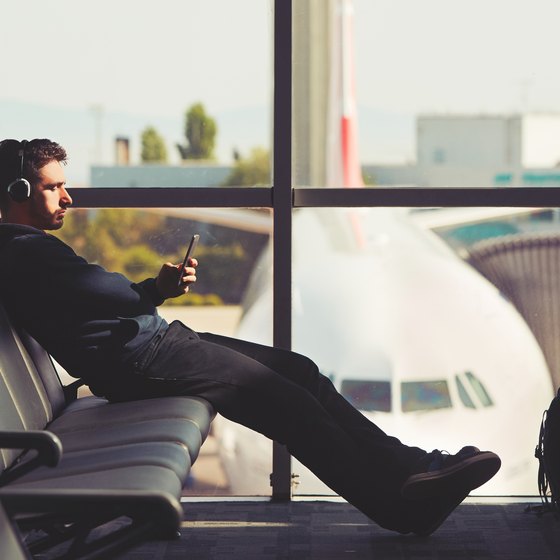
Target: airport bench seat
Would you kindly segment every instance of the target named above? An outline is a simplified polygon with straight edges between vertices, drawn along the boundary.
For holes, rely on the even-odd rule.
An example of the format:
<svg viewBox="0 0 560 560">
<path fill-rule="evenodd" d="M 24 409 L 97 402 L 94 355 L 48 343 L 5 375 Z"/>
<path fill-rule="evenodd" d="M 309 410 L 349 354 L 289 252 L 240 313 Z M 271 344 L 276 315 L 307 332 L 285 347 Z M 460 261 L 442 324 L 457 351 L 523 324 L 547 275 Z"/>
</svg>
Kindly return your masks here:
<svg viewBox="0 0 560 560">
<path fill-rule="evenodd" d="M 171 397 L 116 403 L 94 396 L 76 398 L 76 387 L 64 388 L 48 355 L 30 336 L 15 331 L 4 311 L 0 306 L 0 510 L 6 513 L 0 519 L 1 532 L 10 536 L 10 543 L 22 535 L 32 535 L 31 543 L 21 547 L 24 554 L 34 554 L 56 546 L 64 558 L 88 558 L 105 557 L 132 542 L 155 535 L 170 536 L 177 534 L 182 516 L 180 497 L 191 468 L 208 433 L 214 413 L 209 403 L 201 399 L 186 397 Z M 121 517 L 117 531 L 110 534 L 98 528 L 104 524 Z M 17 525 L 21 533 L 12 531 Z M 9 544 L 17 551 L 18 544 Z"/>
</svg>

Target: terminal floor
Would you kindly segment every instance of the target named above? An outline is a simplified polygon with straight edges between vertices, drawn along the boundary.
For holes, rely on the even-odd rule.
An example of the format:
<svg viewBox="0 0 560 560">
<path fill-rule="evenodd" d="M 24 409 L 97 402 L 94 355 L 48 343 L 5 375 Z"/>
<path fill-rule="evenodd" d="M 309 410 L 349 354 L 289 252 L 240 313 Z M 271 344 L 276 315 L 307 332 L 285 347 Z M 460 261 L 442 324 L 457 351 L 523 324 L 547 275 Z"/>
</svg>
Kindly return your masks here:
<svg viewBox="0 0 560 560">
<path fill-rule="evenodd" d="M 117 556 L 118 560 L 175 560 L 182 559 L 205 560 L 269 560 L 276 559 L 311 560 L 367 559 L 374 560 L 422 560 L 488 559 L 511 560 L 537 560 L 560 559 L 560 522 L 552 513 L 541 516 L 525 511 L 528 504 L 514 501 L 501 502 L 479 500 L 463 503 L 432 536 L 425 538 L 398 535 L 381 529 L 352 507 L 343 502 L 323 501 L 296 501 L 287 503 L 224 501 L 190 502 L 184 503 L 185 517 L 181 537 L 171 541 L 149 541 Z"/>
</svg>

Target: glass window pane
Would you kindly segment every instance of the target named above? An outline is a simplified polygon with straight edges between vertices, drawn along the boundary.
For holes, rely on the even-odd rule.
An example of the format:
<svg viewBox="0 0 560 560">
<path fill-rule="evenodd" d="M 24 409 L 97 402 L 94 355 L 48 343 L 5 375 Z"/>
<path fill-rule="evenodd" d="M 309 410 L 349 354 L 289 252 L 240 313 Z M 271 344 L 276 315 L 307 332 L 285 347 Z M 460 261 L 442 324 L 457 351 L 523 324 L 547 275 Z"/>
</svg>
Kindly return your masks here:
<svg viewBox="0 0 560 560">
<path fill-rule="evenodd" d="M 404 208 L 298 208 L 293 217 L 293 348 L 313 359 L 338 390 L 380 428 L 404 442 L 430 450 L 437 448 L 454 453 L 466 444 L 494 450 L 503 458 L 504 469 L 477 494 L 517 495 L 534 494 L 538 462 L 534 459 L 535 429 L 560 382 L 560 358 L 556 345 L 560 334 L 560 292 L 560 225 L 557 209 L 479 208 L 408 209 Z M 299 475 L 296 494 L 327 493 L 325 487 L 294 460 L 292 471 Z M 382 384 L 392 387 L 393 407 L 389 412 L 370 405 L 374 388 Z"/>
<path fill-rule="evenodd" d="M 270 261 L 262 256 L 268 245 L 268 235 L 239 228 L 250 212 L 259 214 L 259 210 L 239 209 L 213 209 L 213 217 L 222 217 L 218 223 L 203 220 L 203 209 L 198 219 L 187 212 L 182 218 L 179 209 L 105 209 L 96 210 L 74 209 L 66 215 L 64 227 L 55 233 L 89 261 L 101 265 L 111 271 L 122 273 L 134 282 L 155 276 L 164 262 L 181 263 L 191 235 L 196 231 L 201 237 L 195 256 L 199 262 L 197 281 L 186 296 L 168 300 L 158 311 L 168 322 L 179 320 L 199 332 L 208 332 L 247 339 L 257 324 L 259 332 L 268 333 L 271 323 L 271 285 L 262 279 L 270 277 Z M 272 469 L 272 447 L 269 441 L 254 432 L 218 417 L 213 423 L 212 432 L 202 449 L 185 490 L 187 495 L 270 495 L 269 475 Z M 62 372 L 65 379 L 72 380 L 69 376 Z M 239 211 L 242 218 L 235 218 Z"/>
<path fill-rule="evenodd" d="M 68 173 L 69 183 L 75 186 L 216 186 L 230 183 L 239 186 L 270 185 L 270 165 L 272 78 L 272 4 L 270 0 L 167 0 L 160 5 L 144 0 L 101 1 L 87 4 L 61 0 L 51 5 L 39 0 L 30 0 L 26 5 L 13 3 L 4 7 L 0 28 L 3 73 L 11 79 L 3 81 L 0 93 L 0 138 L 52 138 L 66 147 L 73 163 Z M 21 35 L 22 22 L 26 22 L 24 41 Z"/>
<path fill-rule="evenodd" d="M 334 0 L 327 2 L 296 2 L 294 77 L 294 155 L 296 183 L 301 186 L 382 186 L 463 187 L 560 186 L 557 164 L 560 159 L 560 122 L 556 98 L 560 83 L 549 69 L 555 66 L 560 40 L 554 26 L 560 9 L 554 0 L 508 2 L 504 0 L 461 3 L 436 0 L 415 3 L 408 0 Z"/>
</svg>

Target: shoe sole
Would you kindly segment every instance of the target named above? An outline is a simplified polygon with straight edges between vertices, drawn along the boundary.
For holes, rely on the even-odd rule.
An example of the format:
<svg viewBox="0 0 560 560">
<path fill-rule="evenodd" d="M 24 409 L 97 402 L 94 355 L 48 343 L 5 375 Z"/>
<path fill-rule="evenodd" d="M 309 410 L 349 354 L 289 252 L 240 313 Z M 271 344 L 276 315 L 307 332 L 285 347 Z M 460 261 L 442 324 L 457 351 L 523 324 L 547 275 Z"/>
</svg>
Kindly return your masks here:
<svg viewBox="0 0 560 560">
<path fill-rule="evenodd" d="M 499 471 L 501 464 L 501 459 L 493 452 L 480 452 L 449 467 L 431 472 L 425 472 L 410 476 L 401 488 L 401 495 L 407 499 L 414 500 L 452 496 L 463 496 L 451 510 L 457 505 L 473 490 L 479 487 L 492 478 Z"/>
</svg>

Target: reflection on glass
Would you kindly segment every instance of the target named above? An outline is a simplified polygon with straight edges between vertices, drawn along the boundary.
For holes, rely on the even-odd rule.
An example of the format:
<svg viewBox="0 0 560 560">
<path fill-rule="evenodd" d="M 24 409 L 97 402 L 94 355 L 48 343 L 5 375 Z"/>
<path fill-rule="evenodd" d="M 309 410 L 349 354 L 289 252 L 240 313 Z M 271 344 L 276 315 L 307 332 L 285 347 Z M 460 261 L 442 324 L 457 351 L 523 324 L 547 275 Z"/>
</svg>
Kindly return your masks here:
<svg viewBox="0 0 560 560">
<path fill-rule="evenodd" d="M 539 418 L 554 394 L 560 359 L 554 352 L 560 329 L 558 318 L 560 265 L 560 223 L 555 209 L 459 208 L 427 209 L 388 208 L 324 209 L 308 208 L 294 213 L 293 294 L 293 348 L 313 359 L 334 384 L 363 414 L 386 432 L 411 445 L 453 452 L 468 444 L 494 450 L 502 457 L 504 466 L 496 478 L 479 490 L 479 494 L 533 494 L 537 465 L 533 455 L 535 432 L 530 418 Z M 293 471 L 300 475 L 296 494 L 325 493 L 325 488 L 294 460 Z M 372 387 L 391 387 L 395 407 L 380 412 Z M 452 234 L 455 228 L 468 228 L 470 244 Z"/>
<path fill-rule="evenodd" d="M 353 406 L 359 410 L 368 411 L 375 411 L 390 412 L 391 408 L 391 384 L 388 382 L 364 381 L 346 379 L 342 381 L 340 392 Z"/>
<path fill-rule="evenodd" d="M 170 216 L 164 209 L 112 209 L 90 210 L 75 209 L 68 212 L 63 228 L 55 233 L 89 261 L 100 265 L 113 272 L 120 272 L 133 281 L 139 281 L 156 275 L 164 262 L 181 263 L 192 233 L 198 232 L 201 237 L 195 256 L 199 262 L 197 281 L 187 295 L 168 301 L 158 309 L 160 313 L 167 321 L 179 320 L 199 332 L 211 332 L 227 336 L 240 337 L 240 320 L 246 323 L 248 310 L 244 303 L 249 285 L 255 287 L 254 277 L 267 277 L 271 272 L 263 269 L 269 262 L 260 255 L 267 246 L 268 235 L 233 227 L 238 212 L 243 213 L 241 222 L 246 223 L 251 212 L 259 214 L 257 210 L 239 209 L 213 210 L 213 216 L 221 215 L 221 225 L 228 217 L 229 227 L 178 215 L 175 208 Z M 212 432 L 205 444 L 190 476 L 185 492 L 190 495 L 227 495 L 231 494 L 270 495 L 269 475 L 271 471 L 272 447 L 269 441 L 243 427 L 229 423 L 220 418 L 213 422 Z M 259 295 L 258 319 L 268 327 L 271 323 L 269 296 L 271 292 L 266 290 Z M 250 483 L 244 485 L 241 473 L 252 472 Z"/>
<path fill-rule="evenodd" d="M 452 406 L 447 382 L 444 379 L 439 381 L 431 381 L 405 382 L 401 383 L 401 402 L 403 412 L 413 412 L 447 408 Z"/>
</svg>

